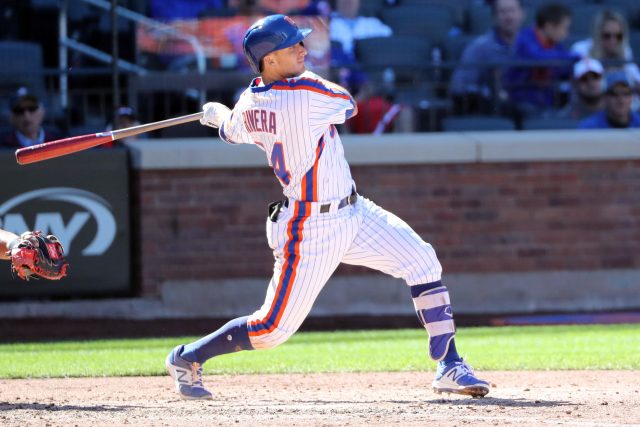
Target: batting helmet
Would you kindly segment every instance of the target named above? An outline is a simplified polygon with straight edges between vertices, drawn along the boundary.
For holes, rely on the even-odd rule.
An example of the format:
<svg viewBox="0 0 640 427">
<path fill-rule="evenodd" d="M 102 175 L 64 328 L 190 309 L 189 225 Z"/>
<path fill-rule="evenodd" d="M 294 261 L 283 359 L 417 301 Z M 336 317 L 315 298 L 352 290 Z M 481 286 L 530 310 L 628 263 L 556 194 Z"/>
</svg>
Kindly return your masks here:
<svg viewBox="0 0 640 427">
<path fill-rule="evenodd" d="M 303 40 L 313 29 L 308 28 L 300 30 L 293 20 L 287 16 L 279 14 L 265 17 L 259 20 L 248 29 L 243 40 L 243 49 L 246 57 L 250 65 L 254 72 L 259 73 L 261 69 L 259 65 L 264 56 L 272 52 L 293 46 Z"/>
</svg>

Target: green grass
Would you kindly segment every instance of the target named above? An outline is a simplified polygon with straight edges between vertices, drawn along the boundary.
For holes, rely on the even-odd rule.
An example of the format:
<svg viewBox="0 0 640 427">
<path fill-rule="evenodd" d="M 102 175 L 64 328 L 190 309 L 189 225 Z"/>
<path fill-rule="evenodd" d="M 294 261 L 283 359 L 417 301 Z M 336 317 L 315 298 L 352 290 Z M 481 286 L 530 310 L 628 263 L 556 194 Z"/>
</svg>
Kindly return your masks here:
<svg viewBox="0 0 640 427">
<path fill-rule="evenodd" d="M 456 340 L 459 352 L 477 369 L 488 370 L 618 369 L 640 369 L 640 325 L 590 325 L 583 326 L 503 327 L 460 328 Z M 205 374 L 296 373 L 325 372 L 406 371 L 431 370 L 435 366 L 426 353 L 426 331 L 417 328 L 413 330 L 402 330 L 298 333 L 286 343 L 276 349 L 238 353 L 215 358 L 205 365 Z M 168 352 L 177 344 L 191 341 L 199 337 L 80 341 L 69 342 L 0 344 L 0 378 L 164 375 L 164 360 Z"/>
</svg>

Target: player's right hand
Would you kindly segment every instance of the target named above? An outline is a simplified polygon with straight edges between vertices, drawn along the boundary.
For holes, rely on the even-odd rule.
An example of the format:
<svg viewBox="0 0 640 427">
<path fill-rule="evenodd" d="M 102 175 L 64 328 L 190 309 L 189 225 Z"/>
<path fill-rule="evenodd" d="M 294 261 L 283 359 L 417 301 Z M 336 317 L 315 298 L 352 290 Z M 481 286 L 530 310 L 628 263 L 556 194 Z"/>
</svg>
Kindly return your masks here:
<svg viewBox="0 0 640 427">
<path fill-rule="evenodd" d="M 201 125 L 209 126 L 215 128 L 219 128 L 220 126 L 229 115 L 231 110 L 223 104 L 215 102 L 209 102 L 204 104 L 202 108 L 203 112 L 203 116 L 200 120 Z"/>
</svg>

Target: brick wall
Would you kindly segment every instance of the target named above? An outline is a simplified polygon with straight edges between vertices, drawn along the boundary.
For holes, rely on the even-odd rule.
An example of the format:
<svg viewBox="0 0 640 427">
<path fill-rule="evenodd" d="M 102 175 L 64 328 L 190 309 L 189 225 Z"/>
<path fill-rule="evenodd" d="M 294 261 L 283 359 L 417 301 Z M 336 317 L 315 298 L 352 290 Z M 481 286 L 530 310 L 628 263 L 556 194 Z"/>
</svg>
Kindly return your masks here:
<svg viewBox="0 0 640 427">
<path fill-rule="evenodd" d="M 435 246 L 446 273 L 501 272 L 558 270 L 590 270 L 640 267 L 640 161 L 615 161 L 480 163 L 406 165 L 365 165 L 351 167 L 359 192 L 406 220 L 420 235 Z M 262 167 L 253 169 L 237 169 L 137 170 L 134 174 L 134 187 L 137 192 L 134 203 L 135 263 L 139 272 L 137 279 L 144 295 L 157 294 L 161 283 L 167 280 L 200 280 L 230 278 L 270 277 L 272 268 L 272 254 L 266 243 L 265 220 L 267 203 L 281 197 L 280 189 L 271 171 Z M 336 275 L 363 274 L 367 269 L 341 266 Z"/>
</svg>

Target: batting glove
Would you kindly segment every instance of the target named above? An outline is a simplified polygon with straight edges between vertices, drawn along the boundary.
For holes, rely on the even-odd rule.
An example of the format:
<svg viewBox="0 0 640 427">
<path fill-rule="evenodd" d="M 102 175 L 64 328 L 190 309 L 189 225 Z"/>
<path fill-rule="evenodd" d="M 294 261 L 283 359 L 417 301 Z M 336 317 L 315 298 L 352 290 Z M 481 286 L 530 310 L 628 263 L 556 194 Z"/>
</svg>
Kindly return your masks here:
<svg viewBox="0 0 640 427">
<path fill-rule="evenodd" d="M 203 125 L 208 126 L 215 128 L 219 128 L 226 118 L 230 115 L 231 111 L 228 107 L 223 104 L 215 102 L 210 102 L 203 105 L 202 109 L 203 111 L 203 115 L 199 122 Z"/>
</svg>

